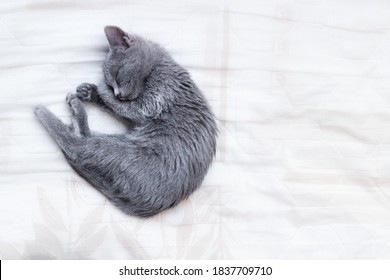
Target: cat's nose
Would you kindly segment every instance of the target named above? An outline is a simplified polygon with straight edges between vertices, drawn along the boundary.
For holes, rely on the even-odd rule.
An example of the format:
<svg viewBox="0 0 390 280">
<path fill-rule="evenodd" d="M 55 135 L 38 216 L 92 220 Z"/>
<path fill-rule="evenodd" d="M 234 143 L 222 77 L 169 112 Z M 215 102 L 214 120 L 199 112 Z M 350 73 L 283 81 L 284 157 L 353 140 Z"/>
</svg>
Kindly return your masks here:
<svg viewBox="0 0 390 280">
<path fill-rule="evenodd" d="M 120 94 L 116 97 L 120 100 L 123 101 L 127 100 L 123 95 L 119 93 Z"/>
<path fill-rule="evenodd" d="M 119 99 L 120 100 L 126 100 L 126 98 L 124 98 L 122 94 L 118 89 L 114 89 L 114 93 L 115 97 Z"/>
</svg>

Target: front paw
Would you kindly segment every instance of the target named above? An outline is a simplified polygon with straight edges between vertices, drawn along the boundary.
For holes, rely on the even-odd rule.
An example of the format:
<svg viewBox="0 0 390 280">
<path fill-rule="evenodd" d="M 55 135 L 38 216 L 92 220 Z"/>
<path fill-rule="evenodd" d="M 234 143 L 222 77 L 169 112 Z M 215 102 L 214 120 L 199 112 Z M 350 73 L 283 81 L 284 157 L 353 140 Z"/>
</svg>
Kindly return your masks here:
<svg viewBox="0 0 390 280">
<path fill-rule="evenodd" d="M 83 83 L 77 87 L 76 91 L 77 97 L 84 101 L 92 101 L 92 100 L 97 93 L 97 87 L 95 84 L 87 83 Z"/>
</svg>

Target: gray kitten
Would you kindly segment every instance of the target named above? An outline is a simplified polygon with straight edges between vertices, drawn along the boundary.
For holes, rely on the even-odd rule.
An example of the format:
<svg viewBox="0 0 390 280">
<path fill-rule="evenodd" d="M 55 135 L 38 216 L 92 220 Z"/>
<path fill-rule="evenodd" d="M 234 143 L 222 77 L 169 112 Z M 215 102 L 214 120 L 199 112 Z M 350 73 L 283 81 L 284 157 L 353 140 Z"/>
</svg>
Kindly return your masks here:
<svg viewBox="0 0 390 280">
<path fill-rule="evenodd" d="M 111 48 L 103 65 L 104 81 L 98 86 L 87 83 L 81 84 L 74 93 L 69 93 L 66 99 L 72 113 L 72 125 L 67 126 L 44 106 L 39 105 L 34 108 L 34 113 L 58 144 L 73 169 L 102 193 L 125 213 L 145 217 L 149 217 L 178 204 L 200 186 L 215 154 L 217 130 L 215 119 L 206 100 L 185 69 L 178 65 L 164 49 L 155 43 L 134 35 L 126 33 L 117 27 L 107 25 L 105 33 Z M 109 134 L 105 135 L 91 132 L 88 125 L 86 109 L 82 101 L 92 102 L 107 110 L 126 124 L 128 131 L 124 134 Z"/>
</svg>

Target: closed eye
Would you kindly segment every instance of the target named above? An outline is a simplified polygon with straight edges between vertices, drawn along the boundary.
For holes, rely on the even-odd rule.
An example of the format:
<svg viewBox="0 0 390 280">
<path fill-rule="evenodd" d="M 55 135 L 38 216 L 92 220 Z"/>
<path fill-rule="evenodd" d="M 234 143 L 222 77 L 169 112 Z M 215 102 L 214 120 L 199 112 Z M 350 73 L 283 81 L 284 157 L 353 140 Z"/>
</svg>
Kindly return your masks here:
<svg viewBox="0 0 390 280">
<path fill-rule="evenodd" d="M 111 85 L 109 81 L 111 80 L 107 77 L 109 77 L 107 73 L 105 71 L 104 75 L 105 81 L 108 88 L 112 91 L 114 91 L 114 89 L 112 85 Z"/>
<path fill-rule="evenodd" d="M 115 74 L 115 77 L 114 78 L 116 83 L 118 87 L 120 86 L 119 81 L 119 74 L 120 70 L 126 65 L 121 65 L 117 70 Z"/>
<path fill-rule="evenodd" d="M 110 84 L 106 83 L 106 84 L 111 91 L 114 91 L 113 85 L 112 87 Z"/>
</svg>

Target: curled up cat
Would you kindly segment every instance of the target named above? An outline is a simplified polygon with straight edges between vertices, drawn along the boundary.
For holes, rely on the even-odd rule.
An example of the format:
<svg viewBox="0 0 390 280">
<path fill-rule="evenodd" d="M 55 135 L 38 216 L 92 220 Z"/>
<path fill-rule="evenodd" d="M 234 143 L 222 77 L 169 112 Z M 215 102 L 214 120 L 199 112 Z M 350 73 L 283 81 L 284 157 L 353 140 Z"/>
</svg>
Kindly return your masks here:
<svg viewBox="0 0 390 280">
<path fill-rule="evenodd" d="M 149 217 L 175 205 L 186 198 L 200 186 L 215 155 L 216 147 L 217 127 L 215 118 L 205 98 L 193 81 L 187 71 L 176 63 L 164 48 L 155 43 L 133 34 L 129 34 L 114 26 L 106 26 L 105 32 L 109 45 L 109 52 L 103 64 L 104 80 L 98 85 L 84 83 L 77 87 L 76 92 L 68 94 L 66 99 L 72 114 L 72 125 L 66 125 L 43 105 L 34 106 L 34 113 L 49 133 L 55 140 L 73 169 L 123 211 L 128 214 L 144 217 Z M 127 132 L 122 134 L 103 134 L 90 131 L 84 102 L 91 102 L 110 112 L 127 126 Z"/>
</svg>

